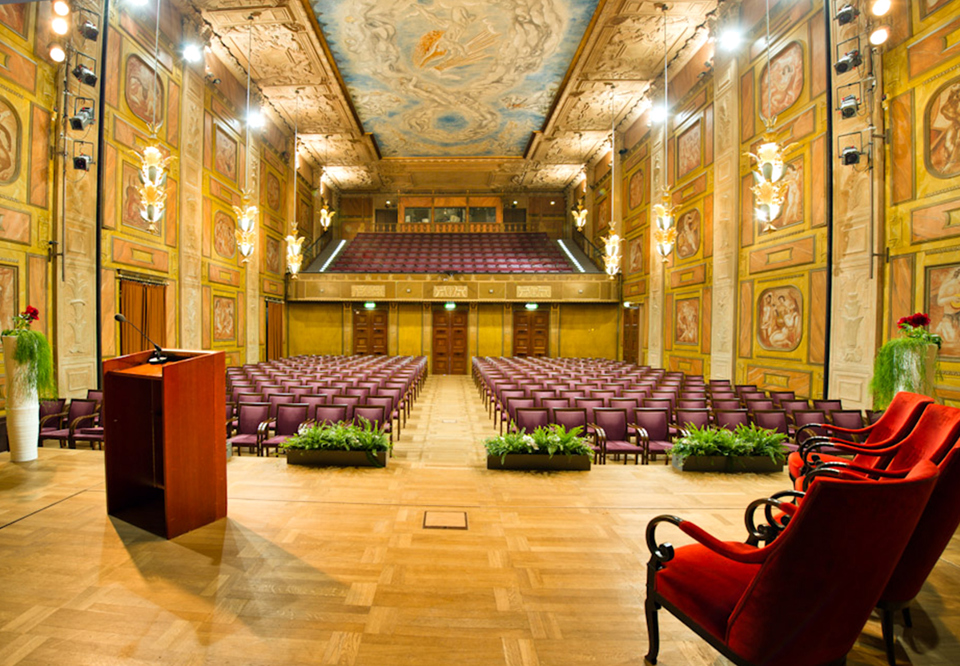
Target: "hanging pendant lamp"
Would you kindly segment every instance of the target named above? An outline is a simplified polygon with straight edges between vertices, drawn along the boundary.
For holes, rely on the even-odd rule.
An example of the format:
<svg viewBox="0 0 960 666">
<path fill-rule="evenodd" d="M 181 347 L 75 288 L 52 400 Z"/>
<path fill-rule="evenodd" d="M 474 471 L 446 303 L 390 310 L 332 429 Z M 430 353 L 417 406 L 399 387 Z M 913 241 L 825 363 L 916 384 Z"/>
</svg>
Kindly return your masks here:
<svg viewBox="0 0 960 666">
<path fill-rule="evenodd" d="M 246 108 L 247 113 L 246 132 L 246 150 L 248 166 L 245 170 L 245 187 L 242 193 L 241 206 L 232 206 L 237 218 L 238 227 L 236 233 L 236 237 L 242 263 L 249 263 L 256 246 L 258 207 L 252 202 L 255 200 L 254 193 L 250 191 L 250 174 L 252 163 L 250 145 L 250 132 L 251 120 L 250 93 L 252 62 L 252 28 L 254 16 L 249 16 L 247 67 Z"/>
<path fill-rule="evenodd" d="M 663 14 L 664 52 L 664 72 L 663 165 L 661 170 L 663 185 L 663 192 L 660 202 L 654 205 L 655 226 L 653 232 L 654 241 L 657 252 L 665 263 L 673 250 L 677 236 L 672 199 L 668 186 L 667 173 L 667 155 L 669 115 L 668 111 L 669 105 L 668 52 L 666 4 L 659 6 Z"/>
<path fill-rule="evenodd" d="M 157 100 L 159 96 L 159 36 L 160 0 L 158 0 L 155 34 L 154 65 L 154 90 L 152 107 L 152 122 L 148 125 L 151 141 L 138 155 L 140 162 L 139 176 L 141 184 L 138 190 L 140 205 L 139 213 L 142 220 L 147 223 L 147 230 L 151 233 L 158 233 L 159 229 L 158 225 L 163 219 L 165 210 L 167 166 L 173 160 L 172 156 L 164 156 L 158 136 L 160 125 L 157 121 Z"/>
</svg>

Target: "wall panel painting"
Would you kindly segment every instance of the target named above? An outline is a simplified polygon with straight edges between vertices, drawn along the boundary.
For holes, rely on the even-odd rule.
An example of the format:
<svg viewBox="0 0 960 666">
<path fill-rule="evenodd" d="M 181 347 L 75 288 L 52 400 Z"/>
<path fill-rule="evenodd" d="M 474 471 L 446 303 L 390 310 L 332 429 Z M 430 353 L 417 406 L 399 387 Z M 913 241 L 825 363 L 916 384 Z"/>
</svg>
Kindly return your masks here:
<svg viewBox="0 0 960 666">
<path fill-rule="evenodd" d="M 676 253 L 678 257 L 684 259 L 695 255 L 699 249 L 701 244 L 701 213 L 696 207 L 685 212 L 678 216 L 677 227 Z"/>
<path fill-rule="evenodd" d="M 236 337 L 235 333 L 236 325 L 236 302 L 234 298 L 218 296 L 213 296 L 213 339 L 216 341 L 233 341 Z"/>
<path fill-rule="evenodd" d="M 760 78 L 759 102 L 761 114 L 767 118 L 772 118 L 786 110 L 799 100 L 804 84 L 804 57 L 802 45 L 798 42 L 792 42 L 775 55 L 768 66 L 764 66 Z"/>
<path fill-rule="evenodd" d="M 264 268 L 268 271 L 277 274 L 281 273 L 281 249 L 279 240 L 271 236 L 265 236 Z"/>
<path fill-rule="evenodd" d="M 950 0 L 921 0 L 920 7 L 921 18 L 925 19 L 931 14 L 944 6 L 950 2 Z"/>
<path fill-rule="evenodd" d="M 644 253 L 644 246 L 645 240 L 644 236 L 640 236 L 629 241 L 627 273 L 642 273 L 644 265 L 643 257 Z"/>
<path fill-rule="evenodd" d="M 629 195 L 629 206 L 631 210 L 640 206 L 644 203 L 644 171 L 641 167 L 630 178 L 628 187 Z"/>
<path fill-rule="evenodd" d="M 802 340 L 803 328 L 803 295 L 797 288 L 789 286 L 764 289 L 760 294 L 756 305 L 757 340 L 761 348 L 770 351 L 786 352 L 795 350 Z"/>
<path fill-rule="evenodd" d="M 699 344 L 700 318 L 700 297 L 678 298 L 676 302 L 676 309 L 674 321 L 674 327 L 675 331 L 674 338 L 677 344 L 694 345 Z"/>
<path fill-rule="evenodd" d="M 773 228 L 780 229 L 802 223 L 804 218 L 804 163 L 802 157 L 786 164 L 782 181 L 786 186 L 785 193 L 780 215 L 772 223 Z"/>
<path fill-rule="evenodd" d="M 702 165 L 702 134 L 700 121 L 698 120 L 677 138 L 678 166 L 678 181 Z"/>
<path fill-rule="evenodd" d="M 950 178 L 960 174 L 960 76 L 945 84 L 935 92 L 926 108 L 924 129 L 925 157 L 927 168 L 933 176 L 940 178 Z"/>
<path fill-rule="evenodd" d="M 237 142 L 229 136 L 225 130 L 216 124 L 215 134 L 214 161 L 213 165 L 215 170 L 232 181 L 236 182 L 237 178 Z"/>
<path fill-rule="evenodd" d="M 0 5 L 0 23 L 11 29 L 25 39 L 27 38 L 27 20 L 28 16 L 27 11 L 30 5 L 27 3 L 18 3 L 14 4 L 4 4 Z"/>
<path fill-rule="evenodd" d="M 151 124 L 159 124 L 163 122 L 164 116 L 164 91 L 161 78 L 156 74 L 154 69 L 137 55 L 129 55 L 126 60 L 124 93 L 126 102 L 131 112 L 146 123 Z"/>
<path fill-rule="evenodd" d="M 140 196 L 139 191 L 140 181 L 138 169 L 132 164 L 124 162 L 121 170 L 122 184 L 122 199 L 121 224 L 144 231 L 149 231 L 149 224 L 140 216 Z M 159 228 L 155 233 L 159 235 Z"/>
<path fill-rule="evenodd" d="M 236 228 L 235 223 L 231 215 L 224 211 L 217 211 L 214 216 L 214 249 L 219 256 L 226 259 L 233 259 L 236 254 Z"/>
<path fill-rule="evenodd" d="M 20 118 L 13 106 L 5 99 L 0 96 L 0 185 L 11 183 L 18 179 L 22 158 L 22 126 Z"/>
<path fill-rule="evenodd" d="M 942 337 L 941 357 L 960 359 L 960 264 L 927 267 L 926 292 L 926 310 L 932 320 L 928 330 Z"/>
<path fill-rule="evenodd" d="M 9 326 L 12 321 L 13 316 L 19 312 L 18 306 L 19 298 L 18 275 L 18 267 L 14 265 L 0 264 L 0 322 L 3 322 L 4 327 Z"/>
<path fill-rule="evenodd" d="M 268 169 L 264 169 L 264 193 L 266 202 L 269 208 L 278 213 L 282 213 L 282 188 L 279 179 L 275 173 Z"/>
</svg>

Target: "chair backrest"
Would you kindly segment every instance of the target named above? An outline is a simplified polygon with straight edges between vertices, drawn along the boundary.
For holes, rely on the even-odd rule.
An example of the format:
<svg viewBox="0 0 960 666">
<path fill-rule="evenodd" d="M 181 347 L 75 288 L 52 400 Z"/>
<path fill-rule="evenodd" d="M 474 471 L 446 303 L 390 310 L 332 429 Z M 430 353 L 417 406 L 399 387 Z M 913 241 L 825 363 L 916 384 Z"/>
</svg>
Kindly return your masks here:
<svg viewBox="0 0 960 666">
<path fill-rule="evenodd" d="M 275 394 L 280 393 L 284 393 L 287 391 L 281 386 L 261 386 L 260 392 L 264 399 L 267 400 L 269 396 Z"/>
<path fill-rule="evenodd" d="M 923 460 L 929 460 L 937 465 L 957 441 L 960 436 L 960 409 L 948 406 L 935 404 L 929 406 L 921 415 L 913 429 L 900 443 L 885 469 L 892 471 L 907 471 Z"/>
<path fill-rule="evenodd" d="M 665 409 L 642 407 L 634 410 L 633 414 L 634 420 L 634 425 L 641 427 L 645 429 L 651 441 L 669 441 L 669 412 Z"/>
<path fill-rule="evenodd" d="M 553 423 L 564 426 L 565 430 L 570 430 L 575 427 L 581 427 L 583 430 L 582 435 L 586 431 L 587 417 L 586 409 L 582 408 L 559 408 L 552 411 L 552 417 Z"/>
<path fill-rule="evenodd" d="M 639 405 L 639 399 L 635 397 L 616 397 L 608 399 L 607 403 L 610 408 L 619 408 L 628 410 L 628 414 L 631 414 Z"/>
<path fill-rule="evenodd" d="M 382 405 L 362 404 L 357 404 L 353 410 L 353 420 L 358 425 L 362 423 L 361 419 L 365 419 L 378 427 L 386 421 L 384 408 Z"/>
<path fill-rule="evenodd" d="M 551 412 L 556 409 L 561 409 L 570 407 L 570 399 L 563 397 L 556 397 L 554 398 L 545 398 L 540 401 L 540 407 L 546 409 Z"/>
<path fill-rule="evenodd" d="M 86 399 L 94 400 L 99 403 L 103 403 L 103 398 L 104 392 L 101 390 L 88 389 Z"/>
<path fill-rule="evenodd" d="M 536 389 L 530 392 L 530 396 L 534 399 L 537 406 L 541 405 L 542 400 L 556 397 L 556 392 L 551 389 Z"/>
<path fill-rule="evenodd" d="M 269 402 L 263 402 L 251 403 L 247 402 L 238 404 L 238 413 L 237 434 L 252 435 L 257 434 L 257 430 L 260 423 L 268 420 L 270 407 Z"/>
<path fill-rule="evenodd" d="M 707 402 L 705 398 L 697 398 L 693 399 L 687 398 L 680 398 L 677 403 L 677 409 L 707 409 Z"/>
<path fill-rule="evenodd" d="M 860 429 L 864 427 L 864 423 L 863 416 L 860 410 L 834 410 L 829 413 L 830 420 L 835 426 L 851 429 Z"/>
<path fill-rule="evenodd" d="M 783 410 L 769 409 L 754 410 L 752 414 L 754 424 L 760 427 L 787 435 L 789 434 L 789 429 L 786 414 Z"/>
<path fill-rule="evenodd" d="M 97 400 L 85 399 L 72 399 L 68 408 L 67 425 L 69 425 L 77 418 L 92 414 L 96 411 L 98 404 Z"/>
<path fill-rule="evenodd" d="M 515 414 L 515 421 L 517 430 L 521 430 L 527 433 L 531 433 L 539 427 L 549 425 L 550 421 L 549 410 L 545 408 L 540 408 L 529 407 L 525 408 L 517 408 Z"/>
<path fill-rule="evenodd" d="M 585 409 L 588 423 L 593 423 L 593 419 L 594 409 L 601 408 L 604 406 L 604 400 L 601 398 L 577 398 L 575 401 L 576 407 Z"/>
<path fill-rule="evenodd" d="M 673 401 L 666 399 L 648 398 L 643 400 L 642 407 L 646 408 L 666 410 L 669 414 L 673 414 Z"/>
<path fill-rule="evenodd" d="M 54 414 L 58 414 L 63 412 L 66 403 L 66 399 L 62 398 L 47 400 L 40 401 L 40 412 L 39 414 L 40 418 Z"/>
<path fill-rule="evenodd" d="M 296 434 L 299 428 L 308 418 L 310 408 L 309 405 L 300 403 L 285 403 L 277 406 L 275 432 L 279 436 L 291 436 Z"/>
<path fill-rule="evenodd" d="M 235 401 L 237 404 L 241 403 L 264 402 L 262 395 L 258 392 L 241 392 L 236 395 Z"/>
<path fill-rule="evenodd" d="M 627 410 L 622 408 L 598 408 L 594 408 L 594 423 L 597 427 L 602 428 L 608 441 L 629 441 Z"/>
<path fill-rule="evenodd" d="M 917 422 L 925 408 L 934 403 L 933 399 L 927 396 L 906 392 L 897 392 L 890 404 L 877 421 L 873 424 L 865 442 L 867 444 L 890 440 L 892 444 L 906 436 Z"/>
<path fill-rule="evenodd" d="M 795 399 L 795 391 L 769 391 L 769 397 L 774 403 L 777 407 L 781 407 L 782 401 Z"/>
<path fill-rule="evenodd" d="M 357 386 L 359 387 L 349 387 L 345 389 L 344 393 L 349 396 L 356 396 L 360 398 L 362 403 L 370 393 L 370 389 Z"/>
<path fill-rule="evenodd" d="M 740 401 L 737 399 L 711 399 L 711 405 L 714 410 L 733 410 L 740 409 Z"/>
<path fill-rule="evenodd" d="M 714 421 L 717 426 L 730 430 L 735 430 L 738 425 L 748 425 L 750 420 L 748 411 L 745 409 L 715 409 L 713 413 Z"/>
<path fill-rule="evenodd" d="M 318 424 L 334 424 L 347 421 L 347 415 L 348 405 L 329 405 L 321 404 L 316 407 L 315 414 L 315 419 Z"/>
<path fill-rule="evenodd" d="M 314 388 L 306 386 L 299 386 L 295 387 L 292 387 L 289 392 L 293 395 L 298 398 L 302 396 L 310 395 L 314 393 Z"/>
<path fill-rule="evenodd" d="M 387 420 L 391 418 L 394 410 L 394 401 L 393 397 L 384 395 L 370 395 L 367 399 L 365 404 L 383 407 L 384 411 L 384 419 Z"/>
<path fill-rule="evenodd" d="M 779 402 L 779 407 L 788 413 L 788 415 L 797 410 L 806 410 L 810 408 L 809 401 L 805 399 L 786 399 Z"/>
<path fill-rule="evenodd" d="M 353 408 L 360 403 L 360 397 L 356 396 L 351 396 L 341 395 L 333 398 L 331 402 L 334 405 L 346 406 L 345 420 L 351 420 L 353 417 Z"/>
<path fill-rule="evenodd" d="M 796 410 L 792 413 L 794 422 L 797 427 L 810 424 L 822 424 L 827 422 L 826 414 L 823 410 L 815 409 L 805 409 L 803 410 Z"/>
<path fill-rule="evenodd" d="M 274 393 L 267 396 L 267 401 L 270 405 L 269 418 L 275 418 L 277 414 L 277 407 L 281 404 L 295 403 L 297 401 L 297 397 L 291 393 Z"/>
<path fill-rule="evenodd" d="M 841 400 L 822 399 L 815 399 L 812 401 L 814 409 L 821 409 L 825 411 L 838 410 L 843 409 L 841 402 Z"/>
<path fill-rule="evenodd" d="M 749 411 L 754 412 L 764 410 L 774 410 L 775 408 L 773 401 L 768 399 L 747 399 L 745 402 L 745 406 Z"/>
<path fill-rule="evenodd" d="M 767 548 L 769 553 L 726 622 L 726 644 L 745 661 L 757 664 L 823 664 L 838 661 L 851 649 L 903 552 L 932 493 L 938 475 L 934 464 L 922 463 L 904 480 L 883 482 L 818 479 L 811 486 L 799 510 L 776 541 Z M 844 581 L 856 584 L 829 584 L 824 581 Z"/>
<path fill-rule="evenodd" d="M 686 408 L 678 407 L 675 412 L 674 422 L 681 428 L 691 425 L 701 428 L 708 426 L 711 421 L 711 410 L 704 408 Z"/>
<path fill-rule="evenodd" d="M 507 400 L 506 405 L 506 411 L 511 419 L 515 419 L 517 409 L 522 408 L 535 408 L 535 398 L 521 397 L 514 397 Z"/>
</svg>

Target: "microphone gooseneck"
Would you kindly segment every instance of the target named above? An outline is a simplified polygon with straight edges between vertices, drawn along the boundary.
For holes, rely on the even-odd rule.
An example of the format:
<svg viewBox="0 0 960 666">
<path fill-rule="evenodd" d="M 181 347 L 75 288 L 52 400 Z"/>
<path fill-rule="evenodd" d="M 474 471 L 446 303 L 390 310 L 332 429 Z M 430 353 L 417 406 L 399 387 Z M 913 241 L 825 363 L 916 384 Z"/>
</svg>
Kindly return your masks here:
<svg viewBox="0 0 960 666">
<path fill-rule="evenodd" d="M 126 323 L 132 327 L 141 334 L 146 341 L 154 347 L 154 352 L 148 362 L 152 364 L 161 364 L 167 362 L 168 358 L 163 353 L 161 347 L 148 337 L 145 332 L 130 321 L 121 313 L 117 313 L 114 318 L 117 322 Z"/>
</svg>

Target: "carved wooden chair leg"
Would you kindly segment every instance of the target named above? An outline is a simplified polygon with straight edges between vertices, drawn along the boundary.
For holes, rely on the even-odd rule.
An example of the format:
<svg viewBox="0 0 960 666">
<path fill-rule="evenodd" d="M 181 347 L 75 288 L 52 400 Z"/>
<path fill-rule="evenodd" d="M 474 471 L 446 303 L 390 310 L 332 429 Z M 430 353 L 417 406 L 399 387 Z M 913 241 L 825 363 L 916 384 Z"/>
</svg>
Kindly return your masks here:
<svg viewBox="0 0 960 666">
<path fill-rule="evenodd" d="M 881 622 L 882 634 L 884 642 L 888 664 L 891 666 L 896 666 L 895 651 L 895 642 L 893 622 L 894 616 L 894 611 L 887 609 L 883 609 Z"/>
<path fill-rule="evenodd" d="M 647 655 L 645 657 L 645 662 L 652 665 L 656 665 L 659 651 L 659 636 L 658 613 L 659 605 L 654 601 L 648 597 L 645 602 L 645 612 L 648 632 L 649 648 Z"/>
<path fill-rule="evenodd" d="M 912 617 L 911 612 L 909 607 L 904 607 L 902 610 L 902 615 L 905 627 L 908 628 L 913 628 Z"/>
</svg>

